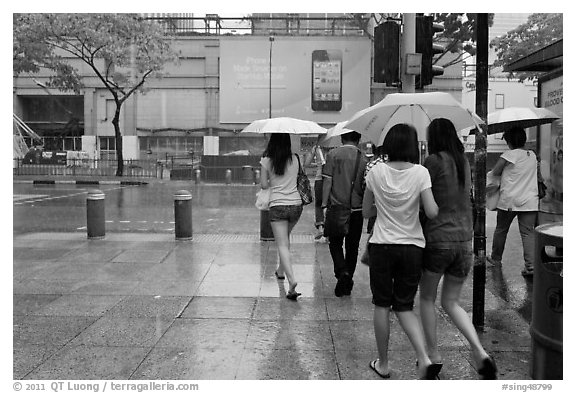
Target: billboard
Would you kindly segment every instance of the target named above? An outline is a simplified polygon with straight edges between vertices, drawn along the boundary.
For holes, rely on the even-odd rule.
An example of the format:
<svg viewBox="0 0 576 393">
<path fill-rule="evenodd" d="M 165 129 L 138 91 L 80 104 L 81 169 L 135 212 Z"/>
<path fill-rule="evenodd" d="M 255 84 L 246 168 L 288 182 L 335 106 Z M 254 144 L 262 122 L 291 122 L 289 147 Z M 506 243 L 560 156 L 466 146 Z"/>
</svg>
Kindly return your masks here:
<svg viewBox="0 0 576 393">
<path fill-rule="evenodd" d="M 233 36 L 220 38 L 220 123 L 249 123 L 257 119 L 272 117 L 293 117 L 323 123 L 335 123 L 346 120 L 356 112 L 370 106 L 370 91 L 371 41 L 365 37 L 284 37 L 276 36 L 238 37 Z"/>
</svg>

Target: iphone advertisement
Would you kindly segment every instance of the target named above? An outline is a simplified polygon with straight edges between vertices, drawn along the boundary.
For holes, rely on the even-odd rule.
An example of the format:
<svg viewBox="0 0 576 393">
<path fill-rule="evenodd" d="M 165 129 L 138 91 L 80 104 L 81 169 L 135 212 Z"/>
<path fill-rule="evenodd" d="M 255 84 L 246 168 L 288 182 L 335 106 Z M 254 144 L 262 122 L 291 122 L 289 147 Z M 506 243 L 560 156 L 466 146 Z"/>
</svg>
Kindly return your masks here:
<svg viewBox="0 0 576 393">
<path fill-rule="evenodd" d="M 335 123 L 348 119 L 356 112 L 370 106 L 370 40 L 365 37 L 276 37 L 260 36 L 256 37 L 222 37 L 220 41 L 220 123 L 249 123 L 257 119 L 272 117 L 293 117 L 323 123 Z"/>
</svg>

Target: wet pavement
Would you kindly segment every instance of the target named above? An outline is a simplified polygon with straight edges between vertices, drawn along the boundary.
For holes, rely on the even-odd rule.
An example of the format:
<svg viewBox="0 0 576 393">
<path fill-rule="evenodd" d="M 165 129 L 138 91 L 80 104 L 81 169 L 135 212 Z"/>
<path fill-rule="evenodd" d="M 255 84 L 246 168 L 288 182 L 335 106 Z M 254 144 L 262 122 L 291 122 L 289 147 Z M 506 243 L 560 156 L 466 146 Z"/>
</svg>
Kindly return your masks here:
<svg viewBox="0 0 576 393">
<path fill-rule="evenodd" d="M 292 260 L 302 296 L 296 303 L 285 299 L 287 284 L 274 278 L 277 257 L 275 243 L 259 241 L 259 213 L 252 205 L 256 188 L 249 186 L 189 186 L 173 184 L 106 190 L 107 221 L 150 221 L 147 231 L 107 223 L 105 240 L 88 240 L 85 233 L 85 195 L 49 200 L 14 207 L 13 263 L 13 379 L 169 379 L 248 380 L 281 379 L 352 380 L 379 379 L 367 365 L 377 354 L 372 322 L 372 309 L 367 266 L 358 265 L 352 297 L 336 298 L 333 294 L 335 282 L 327 243 L 313 243 L 313 207 L 308 205 L 292 236 Z M 522 267 L 520 239 L 515 221 L 509 235 L 502 269 L 487 268 L 484 332 L 480 334 L 482 342 L 499 364 L 499 379 L 529 380 L 531 296 L 531 284 L 519 275 Z M 478 379 L 470 358 L 468 344 L 439 307 L 439 341 L 445 364 L 440 378 L 451 380 Z M 415 355 L 396 318 L 393 316 L 390 351 L 392 379 L 416 379 Z M 175 189 L 189 189 L 193 195 L 193 241 L 174 240 L 172 195 Z M 51 211 L 57 202 L 75 218 L 52 230 L 43 218 L 39 226 L 31 225 L 27 209 Z M 463 307 L 472 314 L 472 278 L 468 279 L 463 291 Z M 495 222 L 495 214 L 487 212 L 488 250 Z"/>
</svg>

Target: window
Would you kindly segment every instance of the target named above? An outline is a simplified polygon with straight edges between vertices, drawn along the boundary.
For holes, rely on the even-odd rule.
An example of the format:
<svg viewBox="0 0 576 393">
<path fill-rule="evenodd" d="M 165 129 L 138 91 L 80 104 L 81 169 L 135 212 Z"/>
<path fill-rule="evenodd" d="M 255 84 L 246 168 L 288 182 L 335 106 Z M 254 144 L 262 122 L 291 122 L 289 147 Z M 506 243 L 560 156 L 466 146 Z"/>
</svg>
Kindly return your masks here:
<svg viewBox="0 0 576 393">
<path fill-rule="evenodd" d="M 495 108 L 498 109 L 504 109 L 504 94 L 496 94 L 495 97 L 496 101 L 495 102 Z"/>
<path fill-rule="evenodd" d="M 116 141 L 115 137 L 99 137 L 100 147 L 100 159 L 105 160 L 116 160 Z"/>
</svg>

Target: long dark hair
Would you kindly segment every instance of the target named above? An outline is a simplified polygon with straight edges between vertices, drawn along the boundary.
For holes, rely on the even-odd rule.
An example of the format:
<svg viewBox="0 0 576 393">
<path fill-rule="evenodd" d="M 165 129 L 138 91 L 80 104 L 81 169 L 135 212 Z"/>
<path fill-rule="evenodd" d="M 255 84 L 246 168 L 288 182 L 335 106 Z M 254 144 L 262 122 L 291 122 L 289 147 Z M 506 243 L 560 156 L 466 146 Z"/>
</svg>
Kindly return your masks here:
<svg viewBox="0 0 576 393">
<path fill-rule="evenodd" d="M 264 157 L 270 157 L 272 164 L 272 169 L 275 174 L 279 176 L 284 175 L 287 163 L 292 163 L 292 156 L 290 135 L 286 133 L 273 133 L 270 137 L 267 147 L 263 154 Z"/>
<path fill-rule="evenodd" d="M 432 120 L 427 129 L 428 147 L 430 154 L 436 154 L 441 160 L 441 156 L 439 153 L 443 151 L 452 156 L 456 165 L 458 182 L 461 187 L 464 187 L 465 183 L 465 162 L 466 158 L 464 154 L 464 147 L 462 143 L 459 139 L 454 125 L 450 120 L 443 118 L 437 118 Z"/>
<path fill-rule="evenodd" d="M 381 148 L 382 154 L 387 156 L 389 161 L 403 161 L 416 164 L 419 160 L 419 154 L 417 132 L 413 126 L 408 124 L 396 124 L 389 130 L 385 137 Z"/>
</svg>

